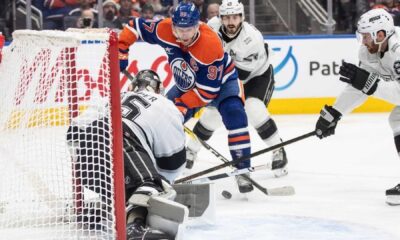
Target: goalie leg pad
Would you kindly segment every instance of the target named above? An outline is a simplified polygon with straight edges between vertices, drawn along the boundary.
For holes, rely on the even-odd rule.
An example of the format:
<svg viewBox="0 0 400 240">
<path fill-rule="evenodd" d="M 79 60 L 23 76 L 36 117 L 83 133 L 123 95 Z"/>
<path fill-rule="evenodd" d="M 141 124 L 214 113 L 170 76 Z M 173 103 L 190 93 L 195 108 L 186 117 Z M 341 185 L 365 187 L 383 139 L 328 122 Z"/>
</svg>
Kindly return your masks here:
<svg viewBox="0 0 400 240">
<path fill-rule="evenodd" d="M 172 236 L 177 240 L 184 239 L 184 234 L 188 217 L 189 211 L 187 207 L 182 204 L 160 197 L 151 197 L 148 202 L 149 208 L 148 206 L 147 225 L 151 228 L 156 229 L 166 233 Z"/>
<path fill-rule="evenodd" d="M 177 193 L 175 201 L 180 203 L 188 207 L 189 211 L 189 217 L 199 223 L 214 224 L 216 218 L 215 195 L 214 184 L 208 184 L 177 184 L 173 185 Z"/>
<path fill-rule="evenodd" d="M 135 191 L 130 197 L 128 201 L 128 207 L 130 206 L 134 206 L 149 207 L 149 202 L 152 197 L 159 197 L 170 200 L 174 200 L 176 196 L 176 192 L 171 185 L 170 185 L 166 182 L 167 181 L 161 180 L 161 188 L 153 183 L 149 182 L 143 183 L 144 184 L 135 190 Z"/>
</svg>

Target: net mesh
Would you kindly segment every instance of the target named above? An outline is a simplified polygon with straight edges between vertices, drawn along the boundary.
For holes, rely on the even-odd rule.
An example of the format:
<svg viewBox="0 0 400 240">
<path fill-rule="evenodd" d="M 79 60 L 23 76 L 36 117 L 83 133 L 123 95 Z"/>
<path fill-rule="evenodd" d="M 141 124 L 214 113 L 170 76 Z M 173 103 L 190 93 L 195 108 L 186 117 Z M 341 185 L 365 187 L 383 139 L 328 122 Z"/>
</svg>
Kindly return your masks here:
<svg viewBox="0 0 400 240">
<path fill-rule="evenodd" d="M 12 44 L 3 50 L 3 60 L 0 66 L 0 128 L 0 164 L 2 171 L 0 178 L 0 239 L 114 239 L 116 222 L 114 204 L 112 129 L 110 118 L 110 66 L 108 52 L 110 34 L 106 31 L 76 31 L 70 32 L 21 30 L 14 32 Z"/>
</svg>

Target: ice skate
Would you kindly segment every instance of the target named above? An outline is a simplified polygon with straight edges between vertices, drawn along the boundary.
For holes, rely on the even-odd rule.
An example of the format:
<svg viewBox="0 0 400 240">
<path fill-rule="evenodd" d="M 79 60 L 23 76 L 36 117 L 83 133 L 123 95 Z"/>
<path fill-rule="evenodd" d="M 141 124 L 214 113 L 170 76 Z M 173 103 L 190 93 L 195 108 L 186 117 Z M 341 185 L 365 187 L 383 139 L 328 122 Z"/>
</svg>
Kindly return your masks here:
<svg viewBox="0 0 400 240">
<path fill-rule="evenodd" d="M 400 184 L 398 184 L 398 185 L 394 187 L 387 190 L 386 191 L 386 198 L 387 196 L 386 203 L 389 205 L 393 206 L 400 205 Z"/>
<path fill-rule="evenodd" d="M 272 156 L 272 163 L 271 168 L 273 171 L 276 178 L 284 176 L 288 174 L 287 165 L 288 161 L 287 158 L 286 153 L 283 147 L 273 151 Z"/>
<path fill-rule="evenodd" d="M 236 181 L 238 185 L 239 191 L 240 193 L 244 193 L 251 192 L 253 190 L 253 186 L 251 182 L 246 178 L 244 176 L 250 177 L 250 174 L 248 173 L 244 173 L 246 174 L 243 174 L 235 176 L 236 177 Z"/>
<path fill-rule="evenodd" d="M 195 162 L 197 158 L 197 154 L 198 152 L 193 150 L 189 147 L 186 147 L 186 168 L 188 169 L 192 169 L 194 164 L 194 160 Z"/>
<path fill-rule="evenodd" d="M 166 234 L 161 231 L 149 228 L 151 227 L 145 227 L 145 221 L 141 218 L 137 218 L 132 222 L 127 224 L 127 239 L 132 240 L 159 240 L 164 239 L 168 240 L 170 239 L 174 239 L 174 238 Z"/>
</svg>

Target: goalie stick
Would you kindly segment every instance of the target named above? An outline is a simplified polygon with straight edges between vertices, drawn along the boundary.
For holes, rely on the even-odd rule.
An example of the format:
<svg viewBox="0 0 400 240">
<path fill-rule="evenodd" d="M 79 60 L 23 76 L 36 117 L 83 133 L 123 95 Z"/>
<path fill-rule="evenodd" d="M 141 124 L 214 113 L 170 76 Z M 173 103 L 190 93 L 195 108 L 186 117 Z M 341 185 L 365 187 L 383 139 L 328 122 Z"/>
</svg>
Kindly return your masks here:
<svg viewBox="0 0 400 240">
<path fill-rule="evenodd" d="M 225 163 L 229 163 L 230 161 L 221 154 L 207 143 L 201 139 L 197 137 L 195 133 L 192 130 L 185 126 L 184 129 L 188 134 L 196 140 L 198 141 L 208 150 L 215 156 L 220 160 Z M 264 187 L 250 177 L 246 175 L 242 175 L 243 177 L 249 181 L 258 189 L 262 192 L 267 195 L 272 195 L 268 192 L 270 191 Z M 281 188 L 283 196 L 284 195 L 292 195 L 296 192 L 292 186 L 283 186 L 283 187 L 275 189 L 276 191 L 277 189 L 276 193 L 278 193 Z M 234 168 L 231 164 L 230 167 Z M 237 171 L 238 171 L 242 169 L 238 169 Z M 250 172 L 249 170 L 246 172 Z"/>
<path fill-rule="evenodd" d="M 290 144 L 307 138 L 316 134 L 316 133 L 317 132 L 313 131 L 297 137 L 280 143 L 253 153 L 247 156 L 244 156 L 237 159 L 233 161 L 224 163 L 204 170 L 188 176 L 179 179 L 174 182 L 176 183 L 181 183 L 204 175 L 215 171 L 223 168 L 229 166 L 239 163 L 239 162 L 262 154 L 273 150 Z"/>
</svg>

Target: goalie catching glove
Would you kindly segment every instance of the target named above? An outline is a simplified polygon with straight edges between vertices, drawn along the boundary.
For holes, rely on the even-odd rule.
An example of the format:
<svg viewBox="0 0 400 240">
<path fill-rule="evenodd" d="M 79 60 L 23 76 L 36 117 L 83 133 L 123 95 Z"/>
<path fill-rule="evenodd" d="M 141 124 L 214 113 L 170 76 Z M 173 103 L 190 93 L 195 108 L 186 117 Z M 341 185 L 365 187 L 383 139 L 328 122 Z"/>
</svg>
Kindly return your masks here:
<svg viewBox="0 0 400 240">
<path fill-rule="evenodd" d="M 339 79 L 342 81 L 350 84 L 355 88 L 361 91 L 365 94 L 370 95 L 374 93 L 376 91 L 379 80 L 379 75 L 375 73 L 370 73 L 364 69 L 360 68 L 353 64 L 349 63 L 343 61 L 342 65 L 341 65 L 339 73 L 341 76 Z"/>
<path fill-rule="evenodd" d="M 315 130 L 317 135 L 320 139 L 334 134 L 337 123 L 340 119 L 342 115 L 342 114 L 331 106 L 325 105 L 323 109 L 321 110 L 319 119 L 318 119 Z"/>
</svg>

